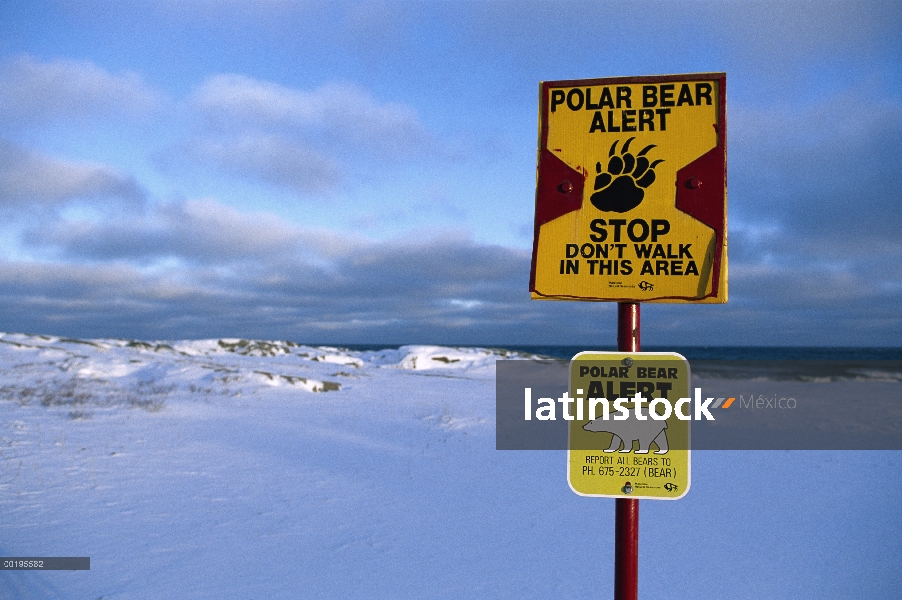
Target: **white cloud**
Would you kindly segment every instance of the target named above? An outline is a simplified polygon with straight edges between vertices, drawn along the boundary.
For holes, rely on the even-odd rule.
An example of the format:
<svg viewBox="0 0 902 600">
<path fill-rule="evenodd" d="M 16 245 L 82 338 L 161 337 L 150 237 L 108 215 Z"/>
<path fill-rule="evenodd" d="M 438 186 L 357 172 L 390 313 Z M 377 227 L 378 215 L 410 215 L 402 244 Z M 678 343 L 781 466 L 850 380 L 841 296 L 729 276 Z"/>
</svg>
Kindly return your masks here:
<svg viewBox="0 0 902 600">
<path fill-rule="evenodd" d="M 296 141 L 276 135 L 256 134 L 246 134 L 233 137 L 201 138 L 184 145 L 185 152 L 194 160 L 215 165 L 220 168 L 243 175 L 257 178 L 267 182 L 287 187 L 303 194 L 322 194 L 334 191 L 341 179 L 341 169 L 336 161 L 317 152 Z"/>
<path fill-rule="evenodd" d="M 42 62 L 26 54 L 6 61 L 0 67 L 0 120 L 8 125 L 18 125 L 44 121 L 55 118 L 72 119 L 88 116 L 105 116 L 110 112 L 140 114 L 155 108 L 161 101 L 161 96 L 134 73 L 113 74 L 91 62 L 67 59 L 60 59 Z"/>
<path fill-rule="evenodd" d="M 378 164 L 381 168 L 399 161 L 414 161 L 436 154 L 437 144 L 412 108 L 400 103 L 379 101 L 363 88 L 350 83 L 330 82 L 310 91 L 293 88 L 236 74 L 222 74 L 208 77 L 188 96 L 187 103 L 197 121 L 192 137 L 160 156 L 160 162 L 168 168 L 182 164 L 186 158 L 190 163 L 211 166 L 240 177 L 249 177 L 292 190 L 303 196 L 328 195 L 338 189 L 342 183 L 355 179 L 354 174 Z"/>
<path fill-rule="evenodd" d="M 211 76 L 195 90 L 191 99 L 195 107 L 212 116 L 273 125 L 328 126 L 338 128 L 362 128 L 379 134 L 397 130 L 417 129 L 421 127 L 415 112 L 409 107 L 395 103 L 378 103 L 368 92 L 352 84 L 331 82 L 309 92 L 233 74 Z"/>
<path fill-rule="evenodd" d="M 58 220 L 32 228 L 26 240 L 36 256 L 53 256 L 51 263 L 0 261 L 0 329 L 94 336 L 165 337 L 242 336 L 336 343 L 438 341 L 445 343 L 589 343 L 598 339 L 612 339 L 616 320 L 608 307 L 579 303 L 530 301 L 527 289 L 530 252 L 476 243 L 463 232 L 435 232 L 380 242 L 300 227 L 271 214 L 240 212 L 209 198 L 157 206 L 145 215 L 94 221 Z M 891 283 L 899 279 L 898 251 L 882 266 L 870 260 L 824 261 L 816 249 L 789 256 L 789 242 L 773 248 L 779 260 L 772 262 L 749 259 L 731 262 L 731 304 L 726 307 L 659 307 L 649 311 L 650 331 L 666 331 L 672 339 L 685 341 L 703 330 L 720 343 L 753 343 L 774 311 L 797 332 L 791 342 L 805 344 L 814 332 L 821 343 L 836 343 L 876 314 L 881 327 L 868 329 L 875 343 L 885 343 L 898 333 L 898 293 Z M 832 328 L 822 329 L 827 318 Z"/>
<path fill-rule="evenodd" d="M 53 263 L 0 261 L 0 329 L 43 331 L 58 330 L 61 322 L 118 335 L 164 336 L 245 335 L 301 339 L 330 322 L 333 335 L 357 337 L 363 330 L 404 337 L 441 329 L 479 335 L 491 328 L 537 318 L 523 308 L 529 256 L 528 252 L 478 244 L 461 234 L 431 235 L 381 243 L 298 227 L 269 214 L 238 212 L 209 199 L 160 206 L 145 217 L 92 222 L 60 220 L 31 229 L 26 239 L 34 251 L 54 256 Z"/>
<path fill-rule="evenodd" d="M 329 82 L 309 92 L 234 74 L 224 74 L 208 78 L 192 94 L 189 103 L 214 126 L 220 129 L 246 131 L 249 127 L 272 133 L 289 131 L 296 138 L 315 141 L 333 149 L 360 151 L 360 144 L 368 145 L 368 150 L 388 155 L 421 151 L 430 143 L 428 133 L 414 110 L 407 105 L 391 102 L 379 102 L 361 87 L 349 83 Z"/>
<path fill-rule="evenodd" d="M 896 223 L 902 218 L 902 210 L 895 173 L 902 159 L 902 150 L 896 140 L 902 136 L 902 105 L 869 88 L 848 89 L 820 100 L 790 105 L 783 103 L 764 108 L 735 103 L 730 110 L 730 210 L 748 226 L 779 226 L 791 235 L 793 244 L 809 242 L 821 244 L 824 252 L 853 240 L 865 248 L 881 247 L 898 238 Z M 789 254 L 797 253 L 797 249 L 788 249 Z"/>
<path fill-rule="evenodd" d="M 148 214 L 104 220 L 58 220 L 38 224 L 27 231 L 24 238 L 32 248 L 48 249 L 68 259 L 88 259 L 96 261 L 135 261 L 141 265 L 167 259 L 207 264 L 225 265 L 235 261 L 256 260 L 281 254 L 295 255 L 299 242 L 316 240 L 324 235 L 305 231 L 289 224 L 269 213 L 242 213 L 211 199 L 199 199 L 155 206 Z"/>
<path fill-rule="evenodd" d="M 142 193 L 133 179 L 108 166 L 90 163 L 66 161 L 40 154 L 0 139 L 0 208 L 19 210 L 31 206 L 48 206 L 57 205 L 76 199 L 103 199 L 116 198 L 130 203 L 141 199 Z"/>
</svg>

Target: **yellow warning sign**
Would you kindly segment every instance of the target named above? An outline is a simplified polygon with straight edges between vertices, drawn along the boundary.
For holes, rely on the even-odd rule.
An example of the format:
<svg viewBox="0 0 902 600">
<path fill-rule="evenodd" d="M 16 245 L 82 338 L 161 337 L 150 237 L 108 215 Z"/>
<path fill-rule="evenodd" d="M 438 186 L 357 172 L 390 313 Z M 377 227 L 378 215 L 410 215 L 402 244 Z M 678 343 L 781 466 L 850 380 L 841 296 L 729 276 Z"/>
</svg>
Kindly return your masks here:
<svg viewBox="0 0 902 600">
<path fill-rule="evenodd" d="M 572 490 L 580 495 L 622 498 L 657 499 L 679 499 L 687 493 L 691 480 L 690 441 L 690 421 L 695 415 L 690 391 L 690 369 L 687 359 L 676 353 L 582 352 L 573 358 L 570 365 L 570 395 L 575 405 L 569 426 L 568 481 Z"/>
<path fill-rule="evenodd" d="M 530 290 L 536 299 L 724 303 L 727 299 L 725 73 L 547 82 L 540 84 L 540 126 L 534 242 Z"/>
</svg>

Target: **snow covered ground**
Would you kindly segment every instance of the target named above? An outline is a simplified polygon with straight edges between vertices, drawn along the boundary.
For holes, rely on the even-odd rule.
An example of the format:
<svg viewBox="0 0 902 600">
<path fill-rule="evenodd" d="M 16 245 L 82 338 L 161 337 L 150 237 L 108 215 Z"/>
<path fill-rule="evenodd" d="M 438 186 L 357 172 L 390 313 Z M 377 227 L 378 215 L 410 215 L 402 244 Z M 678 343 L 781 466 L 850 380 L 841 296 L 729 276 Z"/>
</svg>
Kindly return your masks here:
<svg viewBox="0 0 902 600">
<path fill-rule="evenodd" d="M 613 500 L 577 497 L 566 485 L 566 452 L 495 451 L 494 363 L 504 352 L 417 346 L 371 352 L 299 346 L 285 342 L 214 340 L 155 343 L 0 334 L 0 553 L 4 556 L 91 556 L 91 571 L 0 571 L 0 597 L 54 599 L 199 598 L 608 598 L 613 590 Z M 693 452 L 693 488 L 683 501 L 640 503 L 640 598 L 897 598 L 902 585 L 901 452 Z"/>
</svg>

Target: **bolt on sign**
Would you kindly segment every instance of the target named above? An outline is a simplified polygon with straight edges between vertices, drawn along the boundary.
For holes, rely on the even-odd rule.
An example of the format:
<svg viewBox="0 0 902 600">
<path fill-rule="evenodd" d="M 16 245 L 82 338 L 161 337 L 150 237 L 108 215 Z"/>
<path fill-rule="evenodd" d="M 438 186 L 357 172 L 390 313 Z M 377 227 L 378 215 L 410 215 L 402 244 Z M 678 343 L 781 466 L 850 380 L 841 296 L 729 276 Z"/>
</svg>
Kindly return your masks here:
<svg viewBox="0 0 902 600">
<path fill-rule="evenodd" d="M 570 364 L 570 394 L 575 407 L 564 407 L 564 418 L 569 417 L 568 484 L 579 495 L 623 498 L 656 499 L 679 499 L 688 492 L 691 480 L 690 441 L 690 420 L 693 410 L 690 394 L 690 369 L 688 361 L 681 355 L 674 353 L 584 352 L 575 355 Z"/>
<path fill-rule="evenodd" d="M 726 303 L 727 297 L 726 183 L 726 114 L 724 73 L 541 82 L 540 87 L 540 118 L 534 243 L 530 284 L 533 299 L 662 302 Z"/>
</svg>

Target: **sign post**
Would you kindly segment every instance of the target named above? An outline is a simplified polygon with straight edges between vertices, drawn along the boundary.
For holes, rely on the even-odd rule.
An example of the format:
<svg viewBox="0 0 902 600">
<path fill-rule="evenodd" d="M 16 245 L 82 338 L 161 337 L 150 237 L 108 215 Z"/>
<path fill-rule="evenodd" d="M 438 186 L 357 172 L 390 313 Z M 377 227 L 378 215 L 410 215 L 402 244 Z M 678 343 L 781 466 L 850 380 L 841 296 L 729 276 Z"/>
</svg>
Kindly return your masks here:
<svg viewBox="0 0 902 600">
<path fill-rule="evenodd" d="M 615 503 L 615 559 L 614 596 L 615 600 L 638 600 L 638 547 L 639 525 L 639 500 L 630 498 L 616 498 Z M 618 303 L 618 343 L 617 347 L 618 351 L 640 352 L 640 305 L 636 303 Z"/>
<path fill-rule="evenodd" d="M 696 74 L 541 82 L 540 89 L 536 200 L 530 291 L 534 299 L 618 302 L 618 352 L 640 352 L 640 302 L 689 303 L 725 303 L 727 299 L 726 116 L 726 77 L 724 73 Z M 568 481 L 575 492 L 586 495 L 615 497 L 615 600 L 638 600 L 638 497 L 678 499 L 689 489 L 689 421 L 672 422 L 671 433 L 686 446 L 674 449 L 665 436 L 640 440 L 632 462 L 632 441 L 608 431 L 624 425 L 571 423 Z M 597 398 L 602 385 L 608 399 L 627 398 L 627 391 L 648 390 L 653 381 L 638 381 L 639 368 L 630 376 L 628 366 L 645 357 L 622 357 L 625 379 L 616 382 L 611 369 L 596 382 L 595 395 L 586 389 L 569 391 Z M 670 381 L 654 389 L 688 394 L 688 362 L 673 354 L 667 367 L 647 366 L 642 373 L 665 374 Z M 622 455 L 616 462 L 630 473 L 671 478 L 660 485 L 649 480 L 619 483 L 612 489 L 613 454 Z M 607 432 L 611 446 L 590 456 L 573 444 Z M 575 388 L 574 364 L 579 360 L 605 360 L 599 353 L 579 353 L 571 364 L 571 388 Z M 650 443 L 658 444 L 655 453 L 675 458 L 649 458 Z M 661 475 L 658 465 L 679 465 Z M 636 408 L 637 429 L 646 424 Z"/>
</svg>

